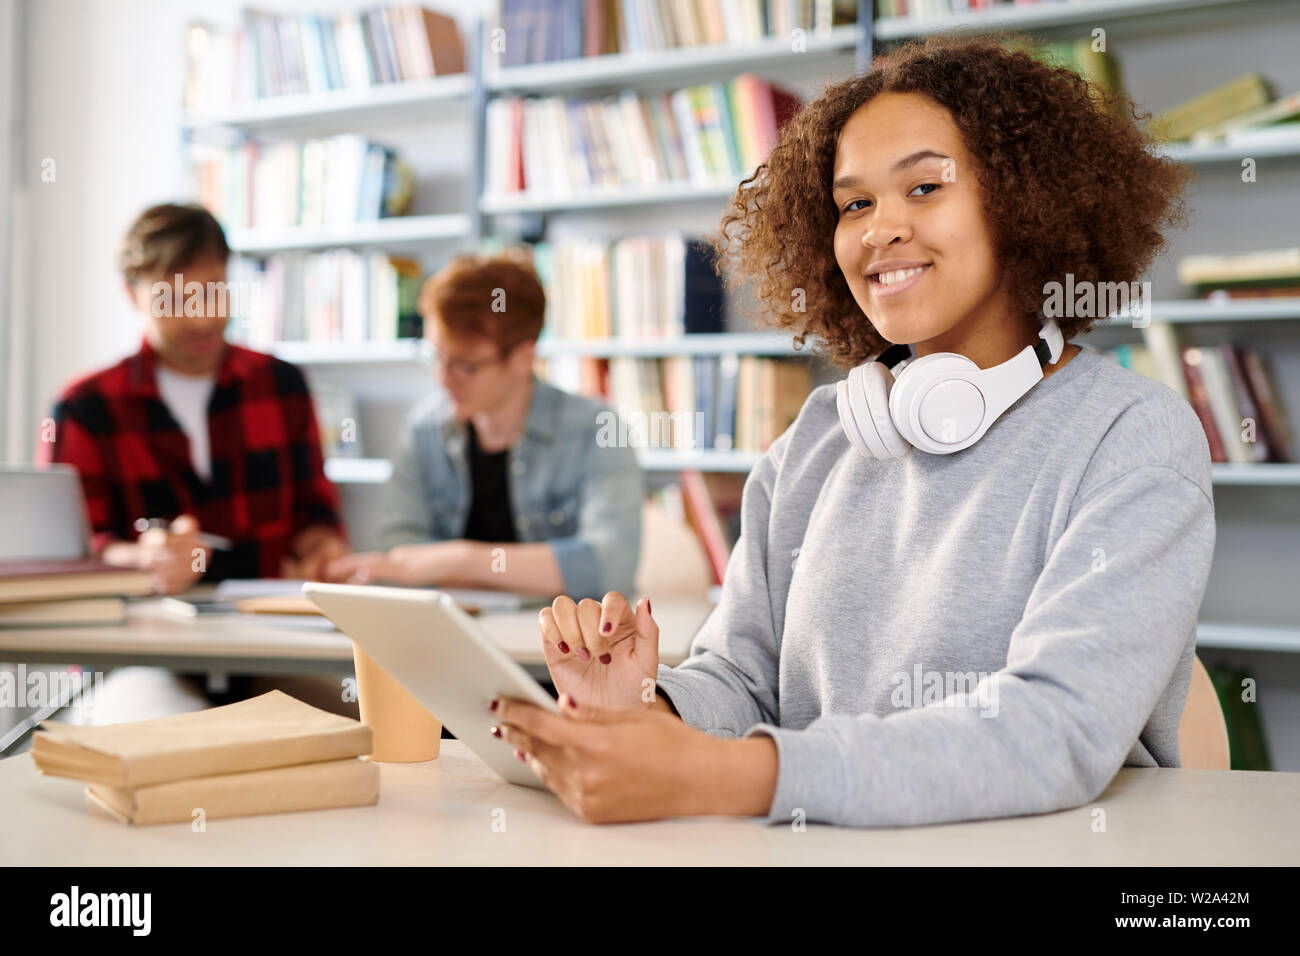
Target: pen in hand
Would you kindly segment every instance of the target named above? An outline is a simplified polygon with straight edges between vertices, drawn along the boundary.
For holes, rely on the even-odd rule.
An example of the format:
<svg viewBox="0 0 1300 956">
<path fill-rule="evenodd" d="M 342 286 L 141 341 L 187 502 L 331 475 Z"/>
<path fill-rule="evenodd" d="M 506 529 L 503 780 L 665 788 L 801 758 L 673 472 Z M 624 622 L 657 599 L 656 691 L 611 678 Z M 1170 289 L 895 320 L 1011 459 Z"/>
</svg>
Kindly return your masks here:
<svg viewBox="0 0 1300 956">
<path fill-rule="evenodd" d="M 234 543 L 226 537 L 205 532 L 199 532 L 197 538 L 200 544 L 211 549 L 221 551 L 229 551 L 233 549 Z M 171 522 L 166 519 L 158 518 L 142 518 L 135 519 L 133 525 L 134 529 L 141 534 L 149 530 L 159 528 L 169 531 Z"/>
</svg>

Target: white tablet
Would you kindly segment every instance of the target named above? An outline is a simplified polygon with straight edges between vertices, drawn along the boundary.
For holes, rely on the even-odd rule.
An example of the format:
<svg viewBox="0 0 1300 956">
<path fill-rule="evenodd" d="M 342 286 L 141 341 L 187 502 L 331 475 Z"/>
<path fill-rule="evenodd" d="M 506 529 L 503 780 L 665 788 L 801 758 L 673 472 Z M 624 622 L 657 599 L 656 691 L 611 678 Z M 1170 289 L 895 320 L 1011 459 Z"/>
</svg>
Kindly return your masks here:
<svg viewBox="0 0 1300 956">
<path fill-rule="evenodd" d="M 492 698 L 500 696 L 519 698 L 558 713 L 556 701 L 518 664 L 502 651 L 478 623 L 459 608 L 448 594 L 432 590 L 307 582 L 302 590 L 330 620 L 506 781 L 539 788 L 543 786 L 529 765 L 514 758 L 514 746 L 489 734 L 497 718 L 487 707 Z"/>
</svg>

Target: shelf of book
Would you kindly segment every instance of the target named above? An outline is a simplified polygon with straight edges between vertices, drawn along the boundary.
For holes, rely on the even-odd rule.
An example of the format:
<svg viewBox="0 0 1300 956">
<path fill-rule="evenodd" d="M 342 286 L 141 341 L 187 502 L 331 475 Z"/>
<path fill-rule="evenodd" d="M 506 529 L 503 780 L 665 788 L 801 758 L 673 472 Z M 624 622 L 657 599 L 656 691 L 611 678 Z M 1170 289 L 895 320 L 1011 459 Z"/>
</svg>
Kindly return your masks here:
<svg viewBox="0 0 1300 956">
<path fill-rule="evenodd" d="M 1197 648 L 1231 649 L 1265 651 L 1300 652 L 1300 628 L 1238 624 L 1223 622 L 1197 622 Z"/>
<path fill-rule="evenodd" d="M 642 83 L 675 82 L 685 73 L 697 77 L 705 74 L 759 70 L 787 65 L 797 57 L 854 53 L 858 37 L 857 24 L 847 24 L 832 28 L 822 35 L 810 30 L 804 36 L 802 49 L 796 52 L 792 39 L 787 37 L 768 37 L 754 44 L 681 47 L 646 53 L 613 54 L 503 68 L 484 74 L 484 87 L 490 93 L 543 93 L 601 87 L 621 87 Z"/>
<path fill-rule="evenodd" d="M 338 121 L 351 121 L 362 115 L 408 115 L 412 118 L 427 117 L 429 109 L 451 102 L 468 104 L 468 97 L 472 89 L 472 79 L 469 74 L 461 73 L 419 81 L 377 85 L 366 89 L 340 90 L 322 93 L 271 96 L 233 104 L 229 107 L 200 114 L 186 113 L 180 123 L 185 130 L 203 130 L 217 128 L 256 129 L 262 127 L 279 127 L 287 124 L 312 126 Z"/>
<path fill-rule="evenodd" d="M 1163 144 L 1158 151 L 1174 160 L 1192 165 L 1219 162 L 1238 162 L 1247 157 L 1258 159 L 1264 158 L 1300 156 L 1300 129 L 1293 124 L 1277 126 L 1267 126 L 1231 134 L 1226 139 L 1208 143 L 1182 142 Z"/>
<path fill-rule="evenodd" d="M 271 344 L 270 350 L 275 356 L 292 363 L 308 365 L 333 364 L 361 364 L 420 361 L 429 354 L 427 343 L 421 339 L 394 339 L 386 341 L 340 342 L 286 341 Z"/>
<path fill-rule="evenodd" d="M 1202 323 L 1300 319 L 1300 298 L 1286 297 L 1272 298 L 1257 298 L 1174 300 L 1156 300 L 1151 303 L 1151 320 L 1173 323 Z M 1097 325 L 1117 328 L 1133 325 L 1133 317 L 1118 316 L 1104 320 Z"/>
<path fill-rule="evenodd" d="M 674 449 L 640 449 L 638 453 L 638 460 L 645 471 L 680 471 L 685 470 L 711 472 L 727 472 L 748 473 L 762 456 L 762 452 L 754 451 L 712 449 L 687 450 Z"/>
<path fill-rule="evenodd" d="M 1279 486 L 1300 485 L 1300 463 L 1216 463 L 1211 466 L 1214 485 Z"/>
<path fill-rule="evenodd" d="M 651 471 L 696 470 L 710 472 L 748 473 L 763 454 L 757 451 L 712 449 L 688 450 L 663 448 L 638 450 L 638 460 L 644 470 Z M 1290 463 L 1262 464 L 1213 464 L 1212 469 L 1214 485 L 1284 486 L 1300 485 L 1300 464 Z M 326 461 L 326 473 L 332 482 L 347 484 L 386 482 L 391 474 L 391 463 L 387 459 L 330 457 Z"/>
<path fill-rule="evenodd" d="M 1218 7 L 1243 7 L 1253 0 L 1082 0 L 1070 3 L 1018 3 L 981 10 L 929 18 L 909 17 L 879 17 L 874 22 L 874 35 L 878 40 L 891 41 L 961 30 L 988 31 L 1005 29 L 1028 31 L 1048 30 L 1061 27 L 1087 26 L 1119 18 L 1151 17 Z"/>
<path fill-rule="evenodd" d="M 483 195 L 479 201 L 479 210 L 488 215 L 500 215 L 612 208 L 631 206 L 693 202 L 715 202 L 720 204 L 734 194 L 738 183 L 724 180 L 715 184 L 700 185 L 689 183 L 676 183 L 633 188 L 622 187 L 605 191 L 594 191 L 568 196 L 548 194 L 532 195 L 525 192 L 511 194 Z"/>
<path fill-rule="evenodd" d="M 538 342 L 537 353 L 540 358 L 572 355 L 598 357 L 664 357 L 676 355 L 707 355 L 738 354 L 772 356 L 795 356 L 811 354 L 810 349 L 795 351 L 791 334 L 776 332 L 729 332 L 714 334 L 697 334 L 641 340 L 609 338 L 605 339 L 570 340 L 543 339 Z"/>
<path fill-rule="evenodd" d="M 408 249 L 436 242 L 460 242 L 469 239 L 471 224 L 467 214 L 446 214 L 391 217 L 372 221 L 326 226 L 299 226 L 276 229 L 230 230 L 227 241 L 236 254 L 255 254 L 340 247 L 361 248 Z"/>
</svg>

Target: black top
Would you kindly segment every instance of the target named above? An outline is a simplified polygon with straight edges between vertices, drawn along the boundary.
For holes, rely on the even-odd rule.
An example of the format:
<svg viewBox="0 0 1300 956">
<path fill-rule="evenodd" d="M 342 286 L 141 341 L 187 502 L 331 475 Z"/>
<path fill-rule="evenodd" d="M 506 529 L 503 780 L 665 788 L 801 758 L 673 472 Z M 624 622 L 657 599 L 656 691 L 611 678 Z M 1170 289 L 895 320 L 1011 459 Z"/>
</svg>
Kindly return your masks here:
<svg viewBox="0 0 1300 956">
<path fill-rule="evenodd" d="M 467 422 L 468 454 L 471 490 L 471 505 L 464 533 L 465 539 L 489 542 L 518 542 L 510 504 L 508 474 L 508 450 L 492 453 L 485 453 L 479 445 L 473 424 Z"/>
</svg>

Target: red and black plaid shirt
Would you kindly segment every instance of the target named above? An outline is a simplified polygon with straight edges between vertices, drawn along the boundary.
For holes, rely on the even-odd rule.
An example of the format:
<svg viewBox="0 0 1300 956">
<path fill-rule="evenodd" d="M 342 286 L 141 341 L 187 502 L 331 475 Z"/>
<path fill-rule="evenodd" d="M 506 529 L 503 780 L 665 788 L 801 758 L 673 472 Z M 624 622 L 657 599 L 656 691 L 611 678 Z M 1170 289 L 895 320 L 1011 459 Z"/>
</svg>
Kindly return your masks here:
<svg viewBox="0 0 1300 956">
<path fill-rule="evenodd" d="M 135 540 L 137 518 L 174 518 L 186 512 L 197 517 L 201 530 L 231 538 L 234 550 L 212 552 L 205 579 L 279 576 L 281 559 L 291 555 L 296 534 L 311 526 L 331 526 L 342 534 L 337 490 L 325 476 L 318 429 L 306 381 L 295 365 L 227 343 L 207 409 L 212 468 L 207 483 L 193 469 L 188 438 L 160 396 L 155 377 L 156 354 L 146 341 L 139 352 L 70 386 L 55 405 L 53 434 L 37 453 L 40 460 L 72 464 L 78 469 L 85 492 L 96 554 L 111 540 Z"/>
</svg>

